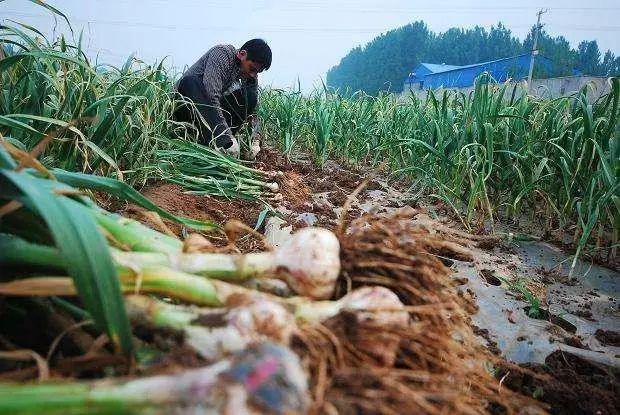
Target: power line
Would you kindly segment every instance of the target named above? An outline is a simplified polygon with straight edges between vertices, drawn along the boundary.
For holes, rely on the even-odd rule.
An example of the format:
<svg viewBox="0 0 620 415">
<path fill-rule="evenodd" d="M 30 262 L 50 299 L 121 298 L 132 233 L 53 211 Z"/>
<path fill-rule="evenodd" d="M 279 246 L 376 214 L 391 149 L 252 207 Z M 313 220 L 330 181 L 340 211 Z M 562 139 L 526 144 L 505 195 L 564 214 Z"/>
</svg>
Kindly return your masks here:
<svg viewBox="0 0 620 415">
<path fill-rule="evenodd" d="M 439 13 L 444 14 L 447 12 L 465 12 L 478 13 L 482 10 L 487 11 L 515 11 L 519 10 L 526 11 L 536 10 L 536 7 L 518 6 L 484 7 L 463 7 L 419 8 L 400 8 L 380 7 L 376 8 L 344 7 L 337 7 L 329 7 L 329 12 L 338 11 L 345 11 L 349 13 L 377 13 L 381 12 L 394 13 L 404 13 L 408 12 L 425 13 Z M 620 7 L 548 7 L 547 9 L 553 11 L 620 11 Z M 315 5 L 309 4 L 305 5 L 301 4 L 295 4 L 282 7 L 278 7 L 278 11 L 306 11 L 311 10 L 326 11 L 324 6 Z M 5 11 L 4 14 L 9 14 L 20 15 L 28 17 L 44 17 L 44 15 L 9 11 Z M 225 3 L 221 4 L 227 8 L 230 8 L 235 4 Z M 83 20 L 85 19 L 73 18 L 70 20 Z M 260 7 L 255 7 L 255 9 L 260 9 Z M 169 2 L 162 2 L 167 4 Z"/>
<path fill-rule="evenodd" d="M 442 13 L 446 11 L 469 11 L 492 10 L 505 10 L 509 11 L 520 10 L 536 10 L 539 6 L 456 6 L 444 7 L 440 6 L 430 7 L 394 7 L 380 6 L 374 7 L 360 6 L 358 1 L 340 1 L 335 5 L 329 0 L 324 2 L 310 1 L 304 1 L 288 2 L 284 5 L 277 5 L 278 11 L 289 10 L 321 9 L 321 11 L 330 10 L 345 10 L 351 12 L 366 12 L 389 11 L 403 12 L 412 11 L 430 11 Z M 552 10 L 583 11 L 611 11 L 616 10 L 620 11 L 620 7 L 580 6 L 572 7 L 568 6 L 554 6 L 548 5 L 543 7 Z M 236 4 L 225 1 L 201 0 L 190 1 L 186 0 L 176 2 L 185 5 L 192 5 L 201 7 L 210 6 L 233 6 Z M 253 2 L 254 9 L 267 8 L 268 2 L 257 0 Z M 165 4 L 170 4 L 169 0 L 143 0 L 142 2 Z M 121 2 L 134 4 L 140 1 L 134 0 L 120 0 Z"/>
<path fill-rule="evenodd" d="M 324 1 L 304 1 L 286 2 L 286 4 L 276 6 L 278 10 L 310 8 L 319 8 L 324 11 L 327 7 L 331 10 L 337 9 L 346 9 L 351 11 L 360 10 L 367 10 L 371 11 L 382 10 L 403 11 L 440 10 L 438 11 L 449 10 L 536 10 L 539 6 L 457 6 L 443 7 L 441 4 L 434 7 L 414 7 L 364 6 L 360 7 L 359 1 L 355 0 L 340 0 L 336 4 L 331 0 Z M 238 5 L 236 3 L 224 0 L 177 0 L 175 6 L 177 9 L 179 5 L 186 6 L 190 5 L 205 8 L 209 6 L 228 7 L 233 7 Z M 591 10 L 620 10 L 618 6 L 609 6 L 605 7 L 597 6 L 561 6 L 543 5 L 542 7 L 552 10 L 570 10 L 574 11 Z M 147 3 L 150 7 L 153 3 L 169 5 L 172 3 L 168 0 L 116 0 L 117 3 Z M 251 3 L 257 8 L 270 6 L 269 1 L 263 0 L 255 0 Z"/>
<path fill-rule="evenodd" d="M 74 21 L 96 25 L 107 25 L 129 27 L 147 27 L 156 29 L 173 30 L 220 31 L 239 31 L 239 26 L 201 26 L 181 25 L 154 23 L 125 20 L 88 20 L 75 18 Z M 265 32 L 308 33 L 378 33 L 386 31 L 393 30 L 393 28 L 387 29 L 383 27 L 371 28 L 353 28 L 331 27 L 315 27 L 311 28 L 295 26 L 269 26 L 255 30 Z M 552 26 L 557 29 L 565 29 L 583 31 L 620 31 L 620 26 L 554 25 Z M 13 14 L 25 17 L 32 17 L 45 18 L 49 16 L 33 14 L 8 12 Z M 507 25 L 507 27 L 518 28 L 529 28 L 529 25 Z"/>
<path fill-rule="evenodd" d="M 359 12 L 368 13 L 389 12 L 408 13 L 406 12 L 429 13 L 438 13 L 455 12 L 478 13 L 481 11 L 528 11 L 535 10 L 536 7 L 517 6 L 495 7 L 457 7 L 423 8 L 387 8 L 382 7 L 372 8 L 363 8 L 353 6 L 349 7 L 330 7 L 328 11 L 336 11 Z M 620 11 L 620 7 L 550 7 L 549 9 L 555 11 Z M 301 11 L 314 10 L 325 11 L 325 6 L 286 6 L 278 8 L 278 11 Z"/>
</svg>

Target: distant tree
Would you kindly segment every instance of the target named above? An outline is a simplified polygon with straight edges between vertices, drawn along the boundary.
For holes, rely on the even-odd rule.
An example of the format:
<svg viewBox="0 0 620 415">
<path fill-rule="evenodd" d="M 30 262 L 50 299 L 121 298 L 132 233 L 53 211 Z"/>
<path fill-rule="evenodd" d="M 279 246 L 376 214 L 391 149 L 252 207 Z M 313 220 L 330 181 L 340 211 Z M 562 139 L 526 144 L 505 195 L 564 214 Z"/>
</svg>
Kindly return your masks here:
<svg viewBox="0 0 620 415">
<path fill-rule="evenodd" d="M 327 85 L 341 89 L 362 90 L 368 93 L 375 94 L 381 90 L 401 91 L 403 79 L 411 69 L 419 64 L 421 57 L 426 55 L 432 36 L 423 22 L 416 22 L 409 25 L 391 31 L 379 36 L 362 48 L 358 47 L 350 51 L 341 61 L 338 65 L 330 69 L 327 74 Z"/>
<path fill-rule="evenodd" d="M 513 37 L 511 31 L 508 29 L 500 22 L 497 27 L 491 27 L 488 37 L 487 45 L 485 48 L 488 54 L 489 60 L 497 59 L 499 57 L 507 57 L 516 54 L 518 54 L 522 46 L 519 40 L 515 37 Z"/>
<path fill-rule="evenodd" d="M 364 46 L 354 48 L 335 66 L 327 72 L 327 85 L 344 90 L 362 90 L 373 95 L 382 90 L 400 91 L 405 77 L 422 62 L 457 65 L 465 65 L 507 57 L 531 51 L 533 40 L 533 28 L 522 42 L 511 33 L 501 22 L 487 30 L 478 26 L 468 29 L 452 28 L 442 33 L 433 33 L 422 20 L 410 24 L 380 35 Z M 562 36 L 553 37 L 541 29 L 538 45 L 539 53 L 554 62 L 552 68 L 548 70 L 540 65 L 534 67 L 534 77 L 564 76 L 573 74 L 574 70 L 593 75 L 614 75 L 620 73 L 620 60 L 609 51 L 602 57 L 596 41 L 585 41 L 580 43 L 577 49 L 572 49 L 568 41 Z"/>
<path fill-rule="evenodd" d="M 601 74 L 601 65 L 600 61 L 601 55 L 596 41 L 582 41 L 578 46 L 578 54 L 577 67 L 583 74 L 594 75 Z"/>
<path fill-rule="evenodd" d="M 601 71 L 603 75 L 608 76 L 616 76 L 620 75 L 620 57 L 615 57 L 613 53 L 608 49 L 604 55 L 603 60 L 601 64 Z"/>
</svg>

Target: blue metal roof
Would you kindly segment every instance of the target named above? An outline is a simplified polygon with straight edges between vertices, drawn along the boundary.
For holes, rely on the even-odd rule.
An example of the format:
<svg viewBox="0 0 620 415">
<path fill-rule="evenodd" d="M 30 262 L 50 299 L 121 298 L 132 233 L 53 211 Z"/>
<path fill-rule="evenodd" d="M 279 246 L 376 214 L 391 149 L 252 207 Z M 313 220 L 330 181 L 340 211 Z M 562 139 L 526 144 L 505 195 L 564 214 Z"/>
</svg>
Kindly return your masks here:
<svg viewBox="0 0 620 415">
<path fill-rule="evenodd" d="M 413 74 L 407 77 L 405 81 L 405 89 L 410 88 L 425 89 L 430 89 L 472 86 L 476 78 L 484 72 L 488 72 L 496 82 L 504 82 L 509 79 L 524 79 L 527 75 L 531 53 L 523 53 L 525 54 L 462 66 L 430 64 L 426 63 L 421 63 Z M 549 59 L 541 55 L 535 56 L 535 63 L 538 67 L 542 66 L 545 70 L 550 70 L 552 63 Z"/>
<path fill-rule="evenodd" d="M 501 62 L 518 60 L 520 58 L 525 57 L 530 58 L 530 53 L 526 53 L 517 55 L 505 58 L 489 61 L 472 64 L 468 65 L 460 66 L 456 66 L 451 69 L 444 70 L 439 72 L 446 72 L 455 70 L 459 70 L 469 68 L 473 68 L 479 66 L 486 66 Z M 548 59 L 541 55 L 537 55 L 536 59 L 541 59 L 539 58 Z M 442 66 L 440 65 L 434 65 L 437 66 Z"/>
<path fill-rule="evenodd" d="M 432 73 L 436 73 L 443 72 L 455 69 L 461 68 L 461 66 L 460 66 L 441 64 L 421 63 L 420 66 L 424 66 L 425 67 Z"/>
</svg>

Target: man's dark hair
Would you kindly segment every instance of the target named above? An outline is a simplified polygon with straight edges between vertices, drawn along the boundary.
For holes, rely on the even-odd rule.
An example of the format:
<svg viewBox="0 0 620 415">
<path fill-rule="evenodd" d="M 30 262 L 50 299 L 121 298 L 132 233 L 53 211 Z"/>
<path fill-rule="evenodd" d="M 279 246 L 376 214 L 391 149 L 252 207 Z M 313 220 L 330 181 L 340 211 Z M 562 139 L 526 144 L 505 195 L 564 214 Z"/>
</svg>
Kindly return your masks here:
<svg viewBox="0 0 620 415">
<path fill-rule="evenodd" d="M 247 53 L 247 58 L 261 65 L 263 70 L 269 69 L 272 59 L 272 52 L 270 48 L 266 42 L 262 39 L 253 39 L 244 43 L 240 50 L 245 50 Z"/>
</svg>

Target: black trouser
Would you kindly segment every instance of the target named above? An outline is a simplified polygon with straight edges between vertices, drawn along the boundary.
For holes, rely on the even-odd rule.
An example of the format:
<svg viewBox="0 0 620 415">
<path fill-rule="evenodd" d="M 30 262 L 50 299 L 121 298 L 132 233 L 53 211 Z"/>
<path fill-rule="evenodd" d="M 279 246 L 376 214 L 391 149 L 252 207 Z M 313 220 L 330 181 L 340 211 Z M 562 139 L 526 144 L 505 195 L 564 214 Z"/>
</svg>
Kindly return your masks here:
<svg viewBox="0 0 620 415">
<path fill-rule="evenodd" d="M 174 120 L 193 123 L 199 131 L 199 141 L 206 145 L 216 138 L 216 146 L 225 148 L 229 148 L 232 144 L 227 135 L 222 134 L 226 127 L 218 123 L 217 110 L 207 104 L 208 100 L 201 79 L 194 77 L 184 77 L 178 83 L 177 92 L 187 99 L 192 101 L 208 123 L 208 127 L 202 123 L 189 105 L 181 103 L 174 111 Z M 229 128 L 234 136 L 249 116 L 255 114 L 257 103 L 257 85 L 242 85 L 241 88 L 223 96 L 220 100 L 220 107 Z"/>
</svg>

